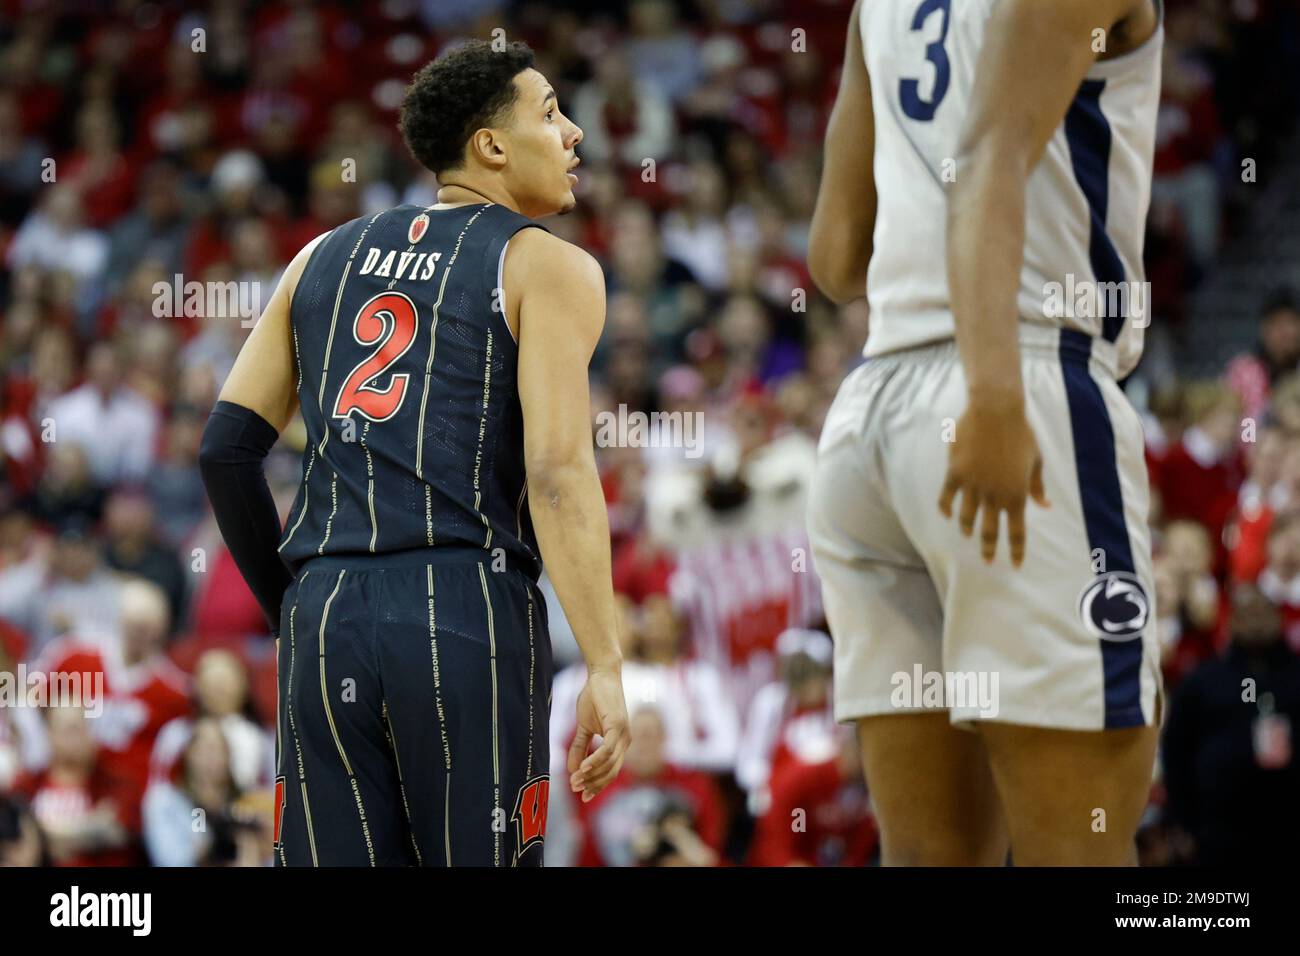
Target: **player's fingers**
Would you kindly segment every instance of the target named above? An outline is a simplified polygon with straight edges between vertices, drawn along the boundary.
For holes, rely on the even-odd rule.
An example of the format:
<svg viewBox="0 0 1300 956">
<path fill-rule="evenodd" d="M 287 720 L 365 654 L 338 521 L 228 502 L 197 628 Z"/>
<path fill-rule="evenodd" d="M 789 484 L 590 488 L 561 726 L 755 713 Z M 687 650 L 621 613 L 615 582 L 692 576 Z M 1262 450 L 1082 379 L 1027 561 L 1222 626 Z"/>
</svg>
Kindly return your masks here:
<svg viewBox="0 0 1300 956">
<path fill-rule="evenodd" d="M 1018 568 L 1022 563 L 1024 556 L 1026 540 L 1025 511 L 1025 503 L 1022 501 L 1008 509 L 1008 535 L 1012 564 Z"/>
<path fill-rule="evenodd" d="M 593 736 L 591 732 L 580 726 L 568 752 L 567 766 L 568 772 L 572 775 L 577 773 L 590 745 Z"/>
<path fill-rule="evenodd" d="M 1031 470 L 1030 487 L 1030 495 L 1041 507 L 1050 508 L 1050 502 L 1047 498 L 1043 481 L 1043 464 L 1042 457 L 1037 457 Z"/>
<path fill-rule="evenodd" d="M 584 803 L 598 795 L 612 782 L 618 770 L 612 767 L 597 777 L 584 782 L 580 790 Z"/>
<path fill-rule="evenodd" d="M 938 508 L 943 515 L 948 518 L 952 518 L 952 505 L 955 495 L 962 485 L 960 480 L 950 468 L 947 474 L 938 502 Z"/>
<path fill-rule="evenodd" d="M 590 779 L 602 774 L 614 760 L 618 752 L 618 743 L 623 735 L 619 729 L 615 728 L 605 735 L 600 746 L 582 761 L 579 771 L 585 778 Z"/>
<path fill-rule="evenodd" d="M 605 775 L 597 782 L 586 785 L 582 790 L 582 800 L 584 803 L 589 802 L 601 793 L 612 781 L 615 774 L 611 772 Z"/>
<path fill-rule="evenodd" d="M 966 485 L 962 490 L 961 505 L 959 519 L 959 526 L 962 534 L 968 537 L 973 533 L 976 517 L 981 502 L 975 489 Z"/>
<path fill-rule="evenodd" d="M 613 781 L 621 768 L 621 752 L 618 752 L 607 764 L 603 765 L 599 772 L 595 772 L 589 776 L 583 788 L 584 802 L 598 794 Z"/>
<path fill-rule="evenodd" d="M 990 500 L 986 499 L 982 502 L 983 516 L 981 531 L 981 552 L 985 562 L 991 562 L 995 557 L 999 532 L 1001 509 Z"/>
<path fill-rule="evenodd" d="M 593 737 L 589 745 L 595 748 L 592 754 L 580 754 L 579 766 L 570 775 L 571 789 L 576 791 L 582 789 L 587 783 L 591 777 L 589 766 L 586 762 L 603 745 L 598 737 Z"/>
<path fill-rule="evenodd" d="M 586 779 L 584 785 L 584 790 L 592 790 L 598 792 L 610 783 L 616 774 L 618 767 L 617 761 L 612 761 L 600 767 L 599 771 L 591 773 Z"/>
</svg>

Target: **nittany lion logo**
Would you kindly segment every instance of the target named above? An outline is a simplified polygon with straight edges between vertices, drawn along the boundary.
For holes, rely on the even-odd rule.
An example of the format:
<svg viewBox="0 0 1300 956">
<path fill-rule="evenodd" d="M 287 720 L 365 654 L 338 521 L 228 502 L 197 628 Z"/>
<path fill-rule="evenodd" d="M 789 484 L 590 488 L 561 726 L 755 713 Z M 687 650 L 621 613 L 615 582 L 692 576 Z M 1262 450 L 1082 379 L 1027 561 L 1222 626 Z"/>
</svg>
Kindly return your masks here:
<svg viewBox="0 0 1300 956">
<path fill-rule="evenodd" d="M 421 213 L 413 219 L 409 226 L 408 235 L 408 240 L 411 245 L 417 244 L 428 228 L 430 221 L 429 217 L 425 214 Z"/>
<path fill-rule="evenodd" d="M 1145 628 L 1151 611 L 1150 602 L 1145 589 L 1137 576 L 1127 572 L 1113 571 L 1098 575 L 1082 592 L 1079 599 L 1079 612 L 1085 626 L 1100 639 L 1123 642 L 1139 637 Z"/>
</svg>

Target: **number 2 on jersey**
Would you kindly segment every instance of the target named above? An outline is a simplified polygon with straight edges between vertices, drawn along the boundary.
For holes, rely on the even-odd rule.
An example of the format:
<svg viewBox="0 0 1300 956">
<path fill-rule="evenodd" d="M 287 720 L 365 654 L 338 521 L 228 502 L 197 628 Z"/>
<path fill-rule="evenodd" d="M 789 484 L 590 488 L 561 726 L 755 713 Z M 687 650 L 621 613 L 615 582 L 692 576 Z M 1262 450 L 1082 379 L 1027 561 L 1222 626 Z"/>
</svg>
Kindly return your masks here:
<svg viewBox="0 0 1300 956">
<path fill-rule="evenodd" d="M 931 121 L 948 88 L 950 75 L 949 63 L 944 45 L 949 24 L 951 0 L 923 0 L 916 12 L 911 23 L 912 32 L 920 30 L 931 14 L 938 11 L 943 15 L 938 39 L 926 45 L 925 51 L 926 59 L 934 66 L 935 78 L 929 100 L 922 99 L 919 94 L 919 81 L 913 77 L 900 80 L 899 94 L 901 107 L 907 116 L 918 121 Z"/>
<path fill-rule="evenodd" d="M 340 389 L 332 417 L 345 418 L 354 410 L 374 422 L 387 420 L 397 413 L 405 397 L 409 379 L 409 373 L 394 373 L 382 388 L 374 381 L 391 367 L 411 346 L 417 331 L 417 310 L 411 299 L 399 292 L 386 291 L 373 297 L 362 306 L 353 323 L 353 338 L 363 346 L 377 346 L 369 356 L 353 368 Z"/>
</svg>

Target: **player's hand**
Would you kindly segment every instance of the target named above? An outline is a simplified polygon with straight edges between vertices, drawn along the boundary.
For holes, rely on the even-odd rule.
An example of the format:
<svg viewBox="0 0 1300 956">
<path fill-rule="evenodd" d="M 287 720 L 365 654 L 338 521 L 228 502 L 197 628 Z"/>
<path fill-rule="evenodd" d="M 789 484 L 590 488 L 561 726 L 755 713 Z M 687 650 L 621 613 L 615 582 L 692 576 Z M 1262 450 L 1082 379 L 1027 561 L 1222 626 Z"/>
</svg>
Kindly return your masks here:
<svg viewBox="0 0 1300 956">
<path fill-rule="evenodd" d="M 570 773 L 570 785 L 573 792 L 582 794 L 582 802 L 588 802 L 601 792 L 617 775 L 622 766 L 629 742 L 628 718 L 621 676 L 618 672 L 595 671 L 590 674 L 577 702 L 577 732 L 568 754 L 567 768 Z M 600 746 L 591 754 L 586 753 L 595 735 L 603 737 Z"/>
<path fill-rule="evenodd" d="M 946 478 L 937 504 L 944 517 L 952 517 L 954 500 L 958 493 L 962 495 L 959 523 L 962 534 L 969 537 L 974 530 L 978 513 L 982 511 L 980 542 L 982 557 L 991 563 L 997 551 L 1001 512 L 1006 511 L 1012 564 L 1018 568 L 1023 561 L 1025 546 L 1025 501 L 1030 496 L 1043 508 L 1050 507 L 1042 483 L 1042 461 L 1034 434 L 1025 415 L 1022 401 L 1001 404 L 972 401 L 957 423 Z"/>
</svg>

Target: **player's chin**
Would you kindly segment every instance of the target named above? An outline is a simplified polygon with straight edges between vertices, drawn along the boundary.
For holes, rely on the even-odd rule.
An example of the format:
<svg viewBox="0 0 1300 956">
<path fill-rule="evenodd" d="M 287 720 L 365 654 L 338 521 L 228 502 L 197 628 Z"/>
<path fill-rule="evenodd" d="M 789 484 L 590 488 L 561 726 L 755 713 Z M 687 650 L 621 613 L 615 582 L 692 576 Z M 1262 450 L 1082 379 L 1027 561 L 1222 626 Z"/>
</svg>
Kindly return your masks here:
<svg viewBox="0 0 1300 956">
<path fill-rule="evenodd" d="M 540 218 L 553 215 L 564 215 L 570 213 L 576 208 L 577 203 L 573 190 L 567 186 L 559 187 L 552 192 L 538 193 L 533 202 L 526 204 L 533 208 L 529 214 L 535 218 Z"/>
<path fill-rule="evenodd" d="M 554 206 L 557 215 L 565 215 L 573 211 L 576 207 L 577 201 L 573 191 L 569 189 L 559 196 Z"/>
</svg>

